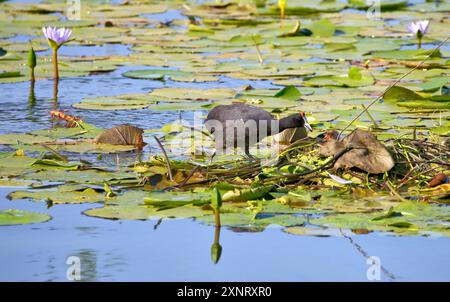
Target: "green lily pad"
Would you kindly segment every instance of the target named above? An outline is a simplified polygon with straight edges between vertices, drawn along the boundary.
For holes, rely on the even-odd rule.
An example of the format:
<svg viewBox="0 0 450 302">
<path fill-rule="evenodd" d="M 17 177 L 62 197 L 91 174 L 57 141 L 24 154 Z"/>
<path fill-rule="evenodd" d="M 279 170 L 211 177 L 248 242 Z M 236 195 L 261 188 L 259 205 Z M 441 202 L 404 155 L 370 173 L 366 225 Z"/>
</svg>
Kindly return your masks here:
<svg viewBox="0 0 450 302">
<path fill-rule="evenodd" d="M 19 143 L 32 144 L 37 144 L 51 142 L 52 140 L 51 138 L 44 136 L 35 135 L 27 134 L 2 134 L 4 135 L 0 135 L 0 144 L 12 145 L 15 144 Z"/>
<path fill-rule="evenodd" d="M 302 95 L 300 91 L 294 86 L 290 85 L 292 86 L 288 86 L 282 89 L 273 96 L 276 97 L 284 99 L 293 100 L 295 100 L 294 101 L 299 99 Z"/>
<path fill-rule="evenodd" d="M 324 19 L 317 21 L 307 26 L 309 30 L 311 30 L 312 31 L 314 36 L 321 37 L 330 37 L 334 35 L 336 28 L 335 24 L 334 24 L 328 19 Z"/>
<path fill-rule="evenodd" d="M 90 169 L 92 170 L 83 170 L 67 171 L 59 169 L 55 170 L 48 170 L 29 173 L 24 176 L 24 179 L 47 181 L 57 182 L 62 181 L 80 183 L 85 183 L 102 184 L 106 181 L 111 182 L 120 182 L 127 179 L 135 179 L 135 175 L 131 173 L 121 172 L 112 172 Z"/>
<path fill-rule="evenodd" d="M 34 191 L 16 191 L 9 194 L 8 197 L 13 200 L 22 199 L 31 199 L 37 201 L 49 201 L 53 204 L 75 204 L 88 203 L 101 202 L 105 200 L 105 194 L 100 193 L 90 188 L 88 188 L 81 191 L 64 191 L 66 192 L 44 190 Z"/>
<path fill-rule="evenodd" d="M 150 208 L 141 206 L 105 206 L 105 207 L 90 209 L 83 212 L 83 214 L 93 217 L 109 219 L 116 220 L 146 220 L 150 218 L 154 210 Z"/>
<path fill-rule="evenodd" d="M 45 222 L 51 219 L 50 215 L 33 212 L 27 212 L 27 211 L 8 209 L 10 210 L 6 210 L 0 211 L 0 226 L 15 225 L 28 224 Z"/>
<path fill-rule="evenodd" d="M 189 204 L 198 205 L 208 204 L 211 200 L 211 196 L 209 192 L 151 192 L 144 200 L 145 204 L 160 208 L 171 208 Z"/>
</svg>

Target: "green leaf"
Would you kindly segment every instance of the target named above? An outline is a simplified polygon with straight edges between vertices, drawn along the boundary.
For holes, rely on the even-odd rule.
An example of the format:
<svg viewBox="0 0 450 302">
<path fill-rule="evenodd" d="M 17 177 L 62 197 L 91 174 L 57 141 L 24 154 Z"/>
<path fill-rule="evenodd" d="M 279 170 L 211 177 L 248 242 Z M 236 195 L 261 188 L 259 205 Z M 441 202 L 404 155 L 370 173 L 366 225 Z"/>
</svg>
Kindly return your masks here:
<svg viewBox="0 0 450 302">
<path fill-rule="evenodd" d="M 58 44 L 58 43 L 53 40 L 48 38 L 47 40 L 49 45 L 53 50 L 53 51 L 57 51 L 60 47 L 61 45 Z"/>
<path fill-rule="evenodd" d="M 375 51 L 371 52 L 370 56 L 376 58 L 390 59 L 407 60 L 415 60 L 413 61 L 423 60 L 428 57 L 428 55 L 432 54 L 431 58 L 439 58 L 443 56 L 440 51 L 433 52 L 433 50 L 415 49 L 417 50 L 399 50 L 391 51 L 393 50 L 381 51 Z"/>
<path fill-rule="evenodd" d="M 408 222 L 404 222 L 400 221 L 402 222 L 397 222 L 389 224 L 388 225 L 393 227 L 402 228 L 410 228 L 415 227 L 414 224 Z"/>
<path fill-rule="evenodd" d="M 313 36 L 320 37 L 329 37 L 333 36 L 336 29 L 336 27 L 334 23 L 333 23 L 328 19 L 325 18 L 315 22 L 308 26 L 306 27 L 309 29 L 313 32 Z"/>
<path fill-rule="evenodd" d="M 373 218 L 372 221 L 376 221 L 388 218 L 404 216 L 399 212 L 395 212 L 393 209 L 393 207 L 391 207 L 388 212 L 384 215 L 378 216 Z"/>
<path fill-rule="evenodd" d="M 177 207 L 189 204 L 200 205 L 207 204 L 211 202 L 211 194 L 208 192 L 150 192 L 144 200 L 145 204 L 160 208 L 170 208 Z"/>
<path fill-rule="evenodd" d="M 361 69 L 355 66 L 353 66 L 349 69 L 348 74 L 348 78 L 354 80 L 361 80 L 363 76 L 361 72 Z"/>
<path fill-rule="evenodd" d="M 36 161 L 32 163 L 32 167 L 33 166 L 37 168 L 52 168 L 52 169 L 56 168 L 60 168 L 66 170 L 77 170 L 80 166 L 80 164 L 72 164 L 49 159 L 37 159 Z"/>
<path fill-rule="evenodd" d="M 295 101 L 299 99 L 302 95 L 301 93 L 295 86 L 291 85 L 289 86 L 287 86 L 282 89 L 275 94 L 274 97 Z"/>
<path fill-rule="evenodd" d="M 268 192 L 272 190 L 273 186 L 261 186 L 263 187 L 259 187 L 247 189 L 235 189 L 231 191 L 227 191 L 227 192 L 223 194 L 222 199 L 225 202 L 234 201 L 232 202 L 241 201 L 256 200 L 261 198 L 265 196 Z"/>
<path fill-rule="evenodd" d="M 449 83 L 449 78 L 446 76 L 442 76 L 444 77 L 438 77 L 432 78 L 428 81 L 422 84 L 418 85 L 417 86 L 424 92 L 433 92 L 437 90 L 440 90 L 441 88 Z"/>
<path fill-rule="evenodd" d="M 117 195 L 111 188 L 107 182 L 105 182 L 104 185 L 104 189 L 106 193 L 106 197 L 109 198 L 117 196 Z"/>
<path fill-rule="evenodd" d="M 0 226 L 13 225 L 29 224 L 36 223 L 45 222 L 51 219 L 50 215 L 33 212 L 29 212 L 20 210 L 9 209 L 7 210 L 0 211 Z"/>
<path fill-rule="evenodd" d="M 6 72 L 0 72 L 0 78 L 8 78 L 21 77 L 22 75 L 20 71 L 8 71 Z"/>
<path fill-rule="evenodd" d="M 87 188 L 81 191 L 68 191 L 64 192 L 56 191 L 45 190 L 33 191 L 16 191 L 9 194 L 8 197 L 13 200 L 22 199 L 31 199 L 37 201 L 49 201 L 55 204 L 75 204 L 88 203 L 101 202 L 105 200 L 105 196 L 102 194 L 90 188 Z"/>
<path fill-rule="evenodd" d="M 395 100 L 399 101 L 416 100 L 420 100 L 424 99 L 424 97 L 418 93 L 407 88 L 399 86 L 394 86 L 385 93 L 383 97 L 386 100 Z"/>
</svg>

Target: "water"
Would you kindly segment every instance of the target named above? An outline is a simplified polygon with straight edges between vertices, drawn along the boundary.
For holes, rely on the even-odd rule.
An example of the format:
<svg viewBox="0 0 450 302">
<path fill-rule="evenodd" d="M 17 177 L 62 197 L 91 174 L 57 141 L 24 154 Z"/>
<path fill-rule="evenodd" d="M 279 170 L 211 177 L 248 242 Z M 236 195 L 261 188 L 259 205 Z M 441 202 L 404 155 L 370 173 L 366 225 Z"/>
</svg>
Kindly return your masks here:
<svg viewBox="0 0 450 302">
<path fill-rule="evenodd" d="M 190 219 L 165 220 L 155 229 L 158 221 L 113 221 L 85 216 L 81 212 L 101 204 L 59 205 L 47 209 L 45 203 L 22 200 L 11 202 L 5 196 L 18 188 L 0 188 L 0 210 L 12 208 L 47 213 L 53 217 L 51 221 L 39 224 L 0 227 L 0 281 L 67 281 L 67 257 L 76 256 L 81 260 L 82 280 L 97 281 L 336 281 L 368 281 L 367 272 L 370 267 L 367 263 L 367 255 L 380 258 L 383 269 L 381 276 L 381 281 L 450 281 L 450 239 L 441 237 L 400 237 L 376 232 L 364 235 L 321 237 L 296 236 L 285 233 L 278 227 L 270 227 L 262 232 L 252 233 L 237 232 L 226 228 L 221 229 L 220 240 L 223 250 L 220 262 L 212 264 L 210 251 L 215 231 L 214 227 L 204 225 Z M 135 93 L 145 93 L 160 87 L 193 87 L 198 88 L 241 87 L 247 84 L 257 88 L 276 87 L 265 81 L 244 81 L 222 77 L 218 83 L 188 83 L 139 80 L 122 77 L 122 73 L 134 69 L 144 69 L 149 67 L 120 67 L 113 72 L 84 77 L 62 78 L 59 84 L 59 106 L 89 123 L 105 128 L 124 123 L 131 123 L 147 129 L 158 128 L 179 118 L 180 113 L 176 111 L 161 112 L 148 109 L 128 111 L 92 111 L 75 109 L 70 106 L 88 97 Z M 36 102 L 28 103 L 29 83 L 0 84 L 0 133 L 23 132 L 48 128 L 51 124 L 48 112 L 54 108 L 52 80 L 37 81 L 35 89 Z M 63 47 L 60 54 L 70 56 L 128 54 L 128 45 L 111 44 L 107 46 L 87 46 Z M 146 17 L 163 21 L 182 18 L 175 12 L 171 11 L 167 14 L 147 15 Z M 190 112 L 182 112 L 183 118 L 190 120 Z M 145 152 L 152 153 L 152 149 L 146 147 Z"/>
<path fill-rule="evenodd" d="M 113 221 L 93 218 L 79 214 L 85 210 L 99 205 L 69 205 L 55 206 L 46 211 L 45 204 L 26 201 L 16 201 L 14 207 L 19 209 L 46 212 L 54 217 L 50 222 L 39 224 L 1 227 L 0 238 L 3 247 L 0 251 L 0 281 L 66 281 L 67 257 L 78 256 L 82 261 L 82 280 L 111 281 L 124 280 L 147 281 L 326 281 L 367 281 L 366 274 L 369 266 L 357 246 L 369 255 L 378 256 L 387 273 L 382 273 L 381 280 L 388 281 L 423 280 L 448 280 L 449 275 L 448 238 L 401 237 L 375 234 L 353 236 L 354 243 L 343 237 L 303 237 L 286 234 L 276 226 L 259 233 L 238 233 L 222 228 L 219 241 L 223 248 L 222 256 L 218 264 L 212 264 L 210 257 L 210 249 L 214 239 L 214 227 L 207 226 L 188 220 L 164 220 L 154 231 L 155 221 Z M 9 208 L 10 202 L 2 198 L 0 202 L 0 210 Z M 0 189 L 1 196 L 8 194 L 13 189 Z"/>
<path fill-rule="evenodd" d="M 77 57 L 78 56 L 116 56 L 114 55 L 126 56 L 130 54 L 129 45 L 117 44 L 103 44 L 105 45 L 85 46 L 72 46 L 68 45 L 62 48 L 58 51 L 58 55 L 63 56 Z M 53 50 L 49 49 L 45 51 L 37 52 L 36 51 L 37 55 L 46 56 L 50 56 Z"/>
</svg>

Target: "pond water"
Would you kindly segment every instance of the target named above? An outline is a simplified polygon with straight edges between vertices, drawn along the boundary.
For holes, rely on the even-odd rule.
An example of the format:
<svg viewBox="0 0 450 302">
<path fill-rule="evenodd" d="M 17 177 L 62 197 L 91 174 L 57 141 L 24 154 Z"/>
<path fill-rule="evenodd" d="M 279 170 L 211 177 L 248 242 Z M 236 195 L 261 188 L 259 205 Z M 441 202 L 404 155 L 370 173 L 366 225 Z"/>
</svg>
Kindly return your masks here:
<svg viewBox="0 0 450 302">
<path fill-rule="evenodd" d="M 117 281 L 121 280 L 140 281 L 367 281 L 368 266 L 366 255 L 380 257 L 382 268 L 381 281 L 414 281 L 425 280 L 448 281 L 450 260 L 448 256 L 449 242 L 448 238 L 398 237 L 379 234 L 355 235 L 348 237 L 305 237 L 292 235 L 282 232 L 277 226 L 258 233 L 241 233 L 222 228 L 220 235 L 220 243 L 223 249 L 220 261 L 216 264 L 212 264 L 210 251 L 214 238 L 215 228 L 189 220 L 165 220 L 154 230 L 157 221 L 111 221 L 84 216 L 80 213 L 93 205 L 69 205 L 55 206 L 47 210 L 45 204 L 26 201 L 16 202 L 15 208 L 32 211 L 47 212 L 54 218 L 45 224 L 1 227 L 0 238 L 3 247 L 0 251 L 0 281 L 67 281 L 66 274 L 68 267 L 66 261 L 69 256 L 79 256 L 82 264 L 82 280 L 99 281 Z M 2 197 L 0 201 L 0 209 L 9 208 L 11 202 Z M 12 190 L 0 189 L 1 196 L 5 196 Z"/>
<path fill-rule="evenodd" d="M 381 281 L 450 281 L 450 239 L 445 237 L 401 236 L 377 232 L 361 235 L 332 236 L 328 237 L 296 236 L 283 232 L 280 227 L 272 226 L 261 232 L 240 232 L 236 229 L 221 227 L 220 242 L 223 249 L 220 261 L 215 265 L 211 260 L 211 246 L 214 242 L 215 228 L 189 219 L 164 219 L 160 225 L 156 220 L 138 221 L 115 221 L 84 216 L 81 212 L 96 206 L 95 204 L 71 205 L 57 205 L 47 209 L 45 202 L 35 202 L 27 200 L 10 201 L 5 197 L 17 188 L 2 187 L 0 191 L 0 210 L 9 209 L 14 202 L 14 209 L 47 213 L 53 217 L 46 223 L 0 227 L 0 281 L 67 281 L 68 257 L 75 256 L 80 258 L 82 265 L 82 280 L 87 281 L 331 281 L 369 281 L 367 274 L 370 267 L 366 257 L 379 257 L 382 266 Z M 237 80 L 223 76 L 219 81 L 212 83 L 185 83 L 168 80 L 164 81 L 139 80 L 123 77 L 125 71 L 151 68 L 147 66 L 123 66 L 110 73 L 101 73 L 83 77 L 60 78 L 58 102 L 61 109 L 70 109 L 70 113 L 76 116 L 82 116 L 85 121 L 99 127 L 106 128 L 125 123 L 137 125 L 146 129 L 153 129 L 179 119 L 180 111 L 159 111 L 148 109 L 125 111 L 91 111 L 72 108 L 72 104 L 80 102 L 83 98 L 131 93 L 144 93 L 156 88 L 169 87 L 204 88 L 239 87 L 250 85 L 255 88 L 276 88 L 268 81 Z M 29 82 L 0 84 L 0 134 L 50 128 L 52 124 L 48 112 L 53 109 L 53 80 L 41 80 L 36 83 L 35 90 L 36 102 L 29 103 Z M 61 56 L 97 55 L 129 55 L 129 45 L 109 44 L 102 46 L 63 46 Z M 160 21 L 184 18 L 178 11 L 170 10 L 165 13 L 145 15 L 145 17 Z M 149 145 L 143 150 L 146 156 L 156 152 L 153 141 L 148 141 Z M 181 112 L 183 119 L 192 120 L 192 112 Z M 326 62 L 326 60 L 311 58 L 309 62 Z M 18 36 L 10 41 L 21 41 L 27 38 Z M 425 44 L 426 50 L 432 46 Z"/>
</svg>

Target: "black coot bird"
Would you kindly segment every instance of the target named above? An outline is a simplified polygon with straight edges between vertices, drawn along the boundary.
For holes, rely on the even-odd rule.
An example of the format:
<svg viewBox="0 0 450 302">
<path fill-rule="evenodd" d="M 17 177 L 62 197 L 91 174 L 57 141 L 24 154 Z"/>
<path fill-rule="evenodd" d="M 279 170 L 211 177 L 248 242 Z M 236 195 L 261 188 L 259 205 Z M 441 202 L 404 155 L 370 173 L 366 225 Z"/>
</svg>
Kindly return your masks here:
<svg viewBox="0 0 450 302">
<path fill-rule="evenodd" d="M 249 152 L 249 146 L 254 144 L 260 141 L 267 136 L 275 135 L 286 129 L 304 127 L 312 132 L 312 130 L 303 112 L 286 117 L 279 120 L 266 111 L 257 107 L 241 103 L 236 103 L 229 105 L 220 105 L 212 109 L 209 113 L 205 121 L 206 128 L 213 134 L 216 145 L 216 152 L 222 152 L 226 149 L 231 147 L 235 148 L 239 147 L 244 149 L 247 156 L 252 157 Z"/>
</svg>

